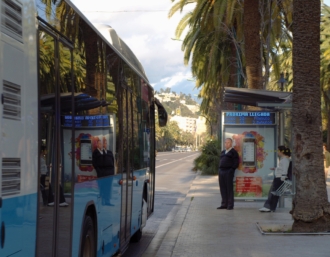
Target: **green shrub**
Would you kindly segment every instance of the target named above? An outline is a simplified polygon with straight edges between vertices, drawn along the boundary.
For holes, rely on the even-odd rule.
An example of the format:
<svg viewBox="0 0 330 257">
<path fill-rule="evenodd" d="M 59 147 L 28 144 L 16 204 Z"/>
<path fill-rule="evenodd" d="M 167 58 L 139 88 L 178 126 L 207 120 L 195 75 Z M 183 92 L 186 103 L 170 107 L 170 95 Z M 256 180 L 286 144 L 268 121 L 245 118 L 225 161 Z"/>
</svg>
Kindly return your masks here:
<svg viewBox="0 0 330 257">
<path fill-rule="evenodd" d="M 202 151 L 201 155 L 194 160 L 194 166 L 193 170 L 198 171 L 196 170 L 200 170 L 202 175 L 214 175 L 218 174 L 218 167 L 220 158 L 221 148 L 221 142 L 217 140 L 211 140 L 213 141 L 209 141 L 202 147 Z"/>
</svg>

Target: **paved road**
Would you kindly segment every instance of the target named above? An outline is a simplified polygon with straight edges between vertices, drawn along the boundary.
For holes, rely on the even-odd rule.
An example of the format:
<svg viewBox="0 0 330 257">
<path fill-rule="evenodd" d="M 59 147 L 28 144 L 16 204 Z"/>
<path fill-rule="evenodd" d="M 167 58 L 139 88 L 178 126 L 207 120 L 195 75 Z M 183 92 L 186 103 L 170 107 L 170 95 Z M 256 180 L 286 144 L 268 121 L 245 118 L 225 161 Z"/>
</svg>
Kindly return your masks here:
<svg viewBox="0 0 330 257">
<path fill-rule="evenodd" d="M 156 176 L 155 199 L 155 210 L 153 215 L 148 219 L 146 227 L 143 230 L 143 237 L 139 243 L 130 244 L 128 249 L 122 257 L 137 257 L 142 256 L 147 247 L 150 246 L 148 252 L 152 251 L 156 254 L 165 235 L 174 218 L 182 204 L 189 190 L 196 175 L 196 172 L 192 171 L 193 164 L 193 160 L 199 156 L 199 152 L 171 153 L 173 152 L 161 152 L 157 154 L 156 163 Z"/>
</svg>

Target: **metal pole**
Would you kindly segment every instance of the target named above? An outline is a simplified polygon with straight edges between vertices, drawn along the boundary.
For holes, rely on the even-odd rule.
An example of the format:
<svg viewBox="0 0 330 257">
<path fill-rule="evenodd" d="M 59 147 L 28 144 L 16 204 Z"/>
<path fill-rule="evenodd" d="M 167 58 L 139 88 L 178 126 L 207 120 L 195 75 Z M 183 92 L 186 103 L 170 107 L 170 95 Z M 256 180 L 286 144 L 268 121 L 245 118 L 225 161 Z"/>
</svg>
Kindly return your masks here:
<svg viewBox="0 0 330 257">
<path fill-rule="evenodd" d="M 280 145 L 284 145 L 284 115 L 283 111 L 280 111 L 279 115 L 280 117 L 280 139 L 279 143 Z"/>
<path fill-rule="evenodd" d="M 281 110 L 279 114 L 280 116 L 280 132 L 279 130 L 280 134 L 280 145 L 284 145 L 284 112 L 282 111 Z M 285 206 L 284 198 L 285 197 L 281 196 L 279 198 L 279 208 L 284 208 Z"/>
</svg>

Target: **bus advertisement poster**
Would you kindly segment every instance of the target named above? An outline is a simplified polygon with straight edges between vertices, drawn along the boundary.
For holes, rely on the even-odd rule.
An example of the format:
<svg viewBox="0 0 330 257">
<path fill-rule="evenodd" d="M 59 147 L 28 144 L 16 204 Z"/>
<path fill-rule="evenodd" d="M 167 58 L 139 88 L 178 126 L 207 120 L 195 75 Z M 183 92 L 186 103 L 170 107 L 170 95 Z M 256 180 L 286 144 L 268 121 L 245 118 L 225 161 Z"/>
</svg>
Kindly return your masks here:
<svg viewBox="0 0 330 257">
<path fill-rule="evenodd" d="M 73 146 L 71 144 L 73 140 L 71 140 L 71 130 L 63 128 L 63 149 L 64 154 L 63 159 L 64 167 L 64 178 L 70 180 L 71 168 L 71 159 L 75 157 L 75 178 L 77 182 L 83 182 L 88 180 L 97 179 L 97 174 L 92 163 L 92 156 L 94 151 L 97 150 L 98 144 L 99 140 L 102 148 L 105 142 L 107 143 L 107 148 L 114 153 L 113 144 L 113 133 L 110 133 L 110 128 L 82 129 L 76 129 L 75 134 L 74 142 L 75 146 L 75 151 L 72 155 L 71 147 Z"/>
</svg>

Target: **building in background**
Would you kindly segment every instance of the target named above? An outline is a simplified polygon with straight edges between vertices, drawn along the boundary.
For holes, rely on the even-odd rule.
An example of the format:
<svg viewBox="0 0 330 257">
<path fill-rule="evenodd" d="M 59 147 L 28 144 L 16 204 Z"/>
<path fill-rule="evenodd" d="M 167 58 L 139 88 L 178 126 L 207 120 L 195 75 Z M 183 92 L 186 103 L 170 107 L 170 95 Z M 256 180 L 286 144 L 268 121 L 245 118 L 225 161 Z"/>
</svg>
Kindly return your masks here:
<svg viewBox="0 0 330 257">
<path fill-rule="evenodd" d="M 199 116 L 199 117 L 196 121 L 197 130 L 196 128 L 196 134 L 201 135 L 201 134 L 206 132 L 207 131 L 206 120 L 203 116 Z"/>
<path fill-rule="evenodd" d="M 171 102 L 176 100 L 180 98 L 180 96 L 173 93 L 172 92 L 168 93 L 162 92 L 164 93 L 155 94 L 155 97 L 161 102 Z"/>
<path fill-rule="evenodd" d="M 172 117 L 171 116 L 170 121 L 175 121 L 177 122 L 180 129 L 187 132 L 194 134 L 201 134 L 207 131 L 206 126 L 205 122 L 206 122 L 205 118 L 200 116 L 199 118 L 181 117 L 183 116 L 181 116 L 176 115 Z"/>
</svg>

